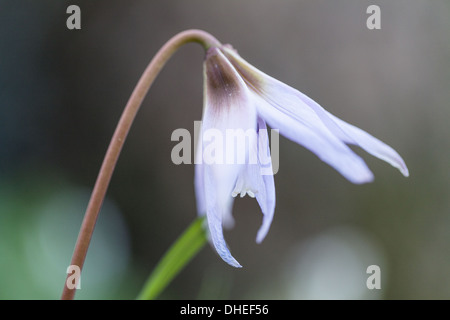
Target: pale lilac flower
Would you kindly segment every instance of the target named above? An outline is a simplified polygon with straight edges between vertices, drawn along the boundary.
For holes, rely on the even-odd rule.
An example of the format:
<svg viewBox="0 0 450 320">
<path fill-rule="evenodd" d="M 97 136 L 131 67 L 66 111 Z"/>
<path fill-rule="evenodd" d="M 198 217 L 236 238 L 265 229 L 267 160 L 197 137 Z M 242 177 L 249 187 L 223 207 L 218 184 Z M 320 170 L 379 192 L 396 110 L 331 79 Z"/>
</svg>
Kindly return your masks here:
<svg viewBox="0 0 450 320">
<path fill-rule="evenodd" d="M 229 129 L 255 130 L 266 129 L 266 122 L 271 128 L 278 129 L 281 135 L 307 148 L 353 183 L 359 184 L 373 181 L 373 175 L 363 160 L 349 148 L 347 144 L 355 145 L 398 168 L 404 176 L 408 176 L 408 170 L 404 162 L 397 152 L 387 145 L 364 131 L 335 117 L 310 98 L 293 88 L 263 73 L 241 58 L 234 49 L 227 45 L 219 47 L 213 47 L 208 50 L 204 64 L 204 103 L 202 132 L 213 129 L 223 132 Z M 210 239 L 215 248 L 224 261 L 235 267 L 241 267 L 231 254 L 224 239 L 223 226 L 231 226 L 233 222 L 232 211 L 234 196 L 248 194 L 257 200 L 264 216 L 256 241 L 261 242 L 267 234 L 273 217 L 275 206 L 275 192 L 273 175 L 261 175 L 261 163 L 227 164 L 207 163 L 201 159 L 196 159 L 195 186 L 199 214 L 207 216 Z M 265 152 L 270 152 L 267 131 L 260 131 L 256 139 L 250 139 L 246 154 L 247 158 L 254 153 Z M 201 158 L 201 152 L 207 142 L 202 134 L 196 156 Z"/>
</svg>

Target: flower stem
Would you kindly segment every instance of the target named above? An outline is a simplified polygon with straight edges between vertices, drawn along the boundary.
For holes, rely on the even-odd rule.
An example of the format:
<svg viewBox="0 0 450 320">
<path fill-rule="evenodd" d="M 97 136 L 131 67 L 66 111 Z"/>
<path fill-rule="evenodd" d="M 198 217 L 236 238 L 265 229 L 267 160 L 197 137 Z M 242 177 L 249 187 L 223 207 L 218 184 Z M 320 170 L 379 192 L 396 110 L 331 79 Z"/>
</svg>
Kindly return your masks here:
<svg viewBox="0 0 450 320">
<path fill-rule="evenodd" d="M 182 269 L 200 250 L 206 244 L 207 240 L 206 233 L 203 227 L 203 223 L 206 217 L 199 217 L 193 222 L 177 240 L 160 261 L 148 279 L 137 299 L 140 300 L 151 300 L 156 298 L 160 293 Z"/>
<path fill-rule="evenodd" d="M 95 226 L 99 212 L 101 207 L 118 158 L 133 121 L 145 96 L 156 77 L 169 59 L 182 45 L 192 42 L 196 42 L 202 45 L 206 51 L 210 46 L 220 46 L 220 42 L 211 35 L 201 30 L 186 30 L 176 35 L 167 42 L 157 53 L 147 67 L 136 86 L 126 105 L 112 138 L 105 156 L 87 207 L 75 247 L 71 262 L 71 265 L 76 266 L 82 270 L 90 242 Z M 64 287 L 61 299 L 66 300 L 74 299 L 75 289 L 68 288 L 67 284 L 71 275 L 68 274 Z"/>
</svg>

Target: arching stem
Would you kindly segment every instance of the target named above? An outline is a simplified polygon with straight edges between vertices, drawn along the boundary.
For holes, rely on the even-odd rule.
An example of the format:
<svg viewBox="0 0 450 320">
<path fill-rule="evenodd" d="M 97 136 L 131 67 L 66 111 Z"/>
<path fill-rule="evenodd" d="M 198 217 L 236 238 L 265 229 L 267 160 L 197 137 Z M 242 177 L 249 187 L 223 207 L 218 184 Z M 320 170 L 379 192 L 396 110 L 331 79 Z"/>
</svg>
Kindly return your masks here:
<svg viewBox="0 0 450 320">
<path fill-rule="evenodd" d="M 182 45 L 192 42 L 196 42 L 202 45 L 206 50 L 212 46 L 221 46 L 220 42 L 211 35 L 201 30 L 186 30 L 176 35 L 167 42 L 156 54 L 144 72 L 136 86 L 122 114 L 111 141 L 105 156 L 94 187 L 80 230 L 70 265 L 77 267 L 82 270 L 88 249 L 98 216 L 101 207 L 116 164 L 122 148 L 130 128 L 143 100 L 156 77 L 169 59 Z M 70 300 L 74 298 L 76 288 L 72 289 L 67 286 L 68 281 L 72 281 L 68 273 L 61 299 L 66 300 Z"/>
</svg>

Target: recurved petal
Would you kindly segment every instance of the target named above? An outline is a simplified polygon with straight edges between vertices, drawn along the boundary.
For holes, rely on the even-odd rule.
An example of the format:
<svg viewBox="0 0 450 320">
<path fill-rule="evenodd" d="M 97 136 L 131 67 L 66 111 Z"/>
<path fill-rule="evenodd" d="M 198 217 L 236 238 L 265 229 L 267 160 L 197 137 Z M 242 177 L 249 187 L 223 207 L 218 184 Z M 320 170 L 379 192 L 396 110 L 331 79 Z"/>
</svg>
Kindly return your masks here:
<svg viewBox="0 0 450 320">
<path fill-rule="evenodd" d="M 403 160 L 393 149 L 364 131 L 343 121 L 332 115 L 311 99 L 297 90 L 265 74 L 248 63 L 232 50 L 224 48 L 225 54 L 229 59 L 254 92 L 279 112 L 264 110 L 267 117 L 271 113 L 273 117 L 272 122 L 278 122 L 286 116 L 296 120 L 297 124 L 306 128 L 299 130 L 280 130 L 280 133 L 308 148 L 315 153 L 323 160 L 334 167 L 352 182 L 358 183 L 371 181 L 373 177 L 369 170 L 362 160 L 348 148 L 343 147 L 337 140 L 346 143 L 358 145 L 371 154 L 383 160 L 400 169 L 403 174 L 407 176 L 408 172 Z M 301 137 L 294 138 L 291 134 L 301 134 L 297 131 L 304 131 L 311 139 L 327 140 L 334 145 L 336 153 L 330 149 L 328 154 L 324 151 L 331 146 L 323 144 L 316 149 L 309 147 L 300 141 Z M 333 153 L 343 159 L 328 159 Z M 283 132 L 296 131 L 298 133 L 283 134 Z M 351 174 L 351 166 L 355 166 L 355 172 Z M 259 111 L 268 107 L 260 105 Z M 267 119 L 265 120 L 272 126 L 271 121 Z M 344 159 L 353 159 L 349 163 Z M 317 137 L 312 139 L 311 134 Z"/>
<path fill-rule="evenodd" d="M 255 93 L 254 99 L 259 101 L 257 108 L 259 114 L 273 129 L 279 129 L 280 134 L 305 147 L 314 153 L 322 160 L 334 168 L 346 178 L 350 181 L 357 184 L 369 182 L 373 180 L 373 175 L 363 160 L 356 154 L 343 142 L 330 132 L 326 126 L 316 117 L 298 119 L 296 115 L 284 111 L 282 108 L 274 107 L 275 101 L 271 104 L 260 95 Z"/>
<path fill-rule="evenodd" d="M 282 87 L 286 90 L 292 91 L 292 94 L 313 110 L 322 121 L 333 134 L 346 143 L 356 145 L 360 147 L 372 155 L 390 164 L 400 170 L 400 171 L 405 177 L 409 176 L 409 171 L 402 157 L 391 147 L 363 130 L 340 119 L 329 112 L 312 99 L 299 91 L 288 86 L 274 79 L 272 81 L 272 90 L 275 90 L 277 86 Z"/>
<path fill-rule="evenodd" d="M 328 125 L 329 129 L 333 131 L 337 135 L 339 135 L 344 142 L 356 145 L 362 148 L 367 152 L 376 157 L 390 164 L 400 170 L 400 171 L 405 177 L 409 177 L 409 171 L 402 157 L 391 147 L 363 130 L 340 119 L 328 112 L 318 105 L 321 109 L 318 113 L 323 111 L 325 116 L 329 117 L 338 127 L 340 131 L 332 124 Z M 312 103 L 316 103 L 313 100 Z"/>
</svg>

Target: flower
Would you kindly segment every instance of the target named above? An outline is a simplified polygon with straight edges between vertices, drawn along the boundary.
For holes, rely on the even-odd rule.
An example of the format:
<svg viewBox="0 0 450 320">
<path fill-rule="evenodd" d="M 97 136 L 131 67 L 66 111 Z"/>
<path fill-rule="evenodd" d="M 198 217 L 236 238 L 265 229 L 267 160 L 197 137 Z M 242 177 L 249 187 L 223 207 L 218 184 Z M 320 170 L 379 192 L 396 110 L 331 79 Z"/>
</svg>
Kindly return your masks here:
<svg viewBox="0 0 450 320">
<path fill-rule="evenodd" d="M 199 215 L 206 215 L 210 239 L 216 250 L 223 260 L 234 267 L 241 267 L 229 250 L 223 236 L 223 226 L 228 227 L 233 225 L 232 210 L 233 200 L 237 194 L 255 197 L 263 212 L 263 221 L 255 240 L 260 243 L 267 234 L 273 217 L 275 206 L 275 191 L 273 174 L 262 174 L 261 153 L 270 152 L 266 127 L 266 123 L 287 138 L 307 148 L 353 183 L 358 184 L 371 182 L 374 176 L 363 160 L 349 148 L 347 144 L 355 145 L 398 168 L 404 176 L 409 176 L 408 170 L 403 160 L 394 149 L 359 128 L 347 123 L 331 114 L 310 98 L 293 88 L 265 74 L 248 63 L 229 45 L 208 48 L 204 64 L 204 100 L 203 119 L 199 144 L 196 154 L 195 187 Z M 245 163 L 223 163 L 206 161 L 205 155 L 212 136 L 205 133 L 213 129 L 224 134 L 227 130 L 255 130 L 256 136 L 249 135 L 245 151 Z M 222 158 L 237 150 L 224 147 Z M 252 163 L 248 160 L 256 156 L 257 160 Z"/>
</svg>

